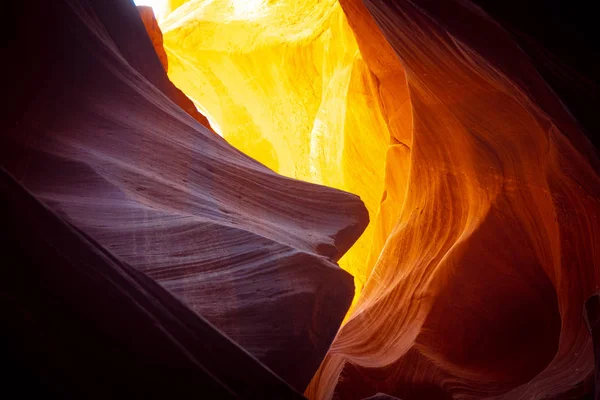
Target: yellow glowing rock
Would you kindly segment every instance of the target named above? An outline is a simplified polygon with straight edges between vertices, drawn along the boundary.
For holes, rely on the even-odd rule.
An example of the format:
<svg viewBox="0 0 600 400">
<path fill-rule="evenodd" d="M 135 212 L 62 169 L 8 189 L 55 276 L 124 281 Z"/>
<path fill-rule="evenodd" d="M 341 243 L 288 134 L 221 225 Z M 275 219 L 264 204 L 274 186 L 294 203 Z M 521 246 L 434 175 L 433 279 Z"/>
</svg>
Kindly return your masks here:
<svg viewBox="0 0 600 400">
<path fill-rule="evenodd" d="M 167 15 L 172 12 L 179 7 L 188 1 L 189 0 L 166 0 L 166 13 Z"/>
<path fill-rule="evenodd" d="M 379 391 L 403 398 L 436 399 L 532 399 L 582 397 L 593 370 L 591 343 L 582 315 L 584 301 L 600 288 L 600 221 L 600 162 L 579 128 L 511 36 L 483 12 L 465 1 L 429 2 L 374 0 L 363 0 L 340 0 L 358 38 L 363 57 L 382 85 L 380 93 L 392 137 L 387 153 L 383 201 L 376 223 L 372 257 L 378 258 L 360 296 L 305 394 L 309 399 L 362 399 Z M 404 68 L 409 86 L 391 78 Z M 408 93 L 412 118 L 407 118 L 402 97 Z"/>
<path fill-rule="evenodd" d="M 583 302 L 599 288 L 600 163 L 578 127 L 510 35 L 468 1 L 426 2 L 375 0 L 279 1 L 171 1 L 171 13 L 162 24 L 172 80 L 211 118 L 212 125 L 234 146 L 282 174 L 360 194 L 369 211 L 372 224 L 339 264 L 355 276 L 358 297 L 305 395 L 311 399 L 360 399 L 381 390 L 404 398 L 499 398 L 507 399 L 558 398 L 590 378 L 593 365 L 589 339 L 582 318 Z"/>
<path fill-rule="evenodd" d="M 169 59 L 169 77 L 209 118 L 214 129 L 236 147 L 277 172 L 290 177 L 330 186 L 358 194 L 367 206 L 372 220 L 376 218 L 383 188 L 385 158 L 390 135 L 382 110 L 377 80 L 364 63 L 354 35 L 338 2 L 333 0 L 300 2 L 289 0 L 279 2 L 218 0 L 209 2 L 195 0 L 185 2 L 172 0 L 168 8 L 172 11 L 161 24 L 164 35 L 164 43 Z M 358 293 L 361 289 L 370 267 L 367 261 L 373 232 L 369 227 L 362 237 L 340 262 L 341 266 L 354 275 Z"/>
</svg>

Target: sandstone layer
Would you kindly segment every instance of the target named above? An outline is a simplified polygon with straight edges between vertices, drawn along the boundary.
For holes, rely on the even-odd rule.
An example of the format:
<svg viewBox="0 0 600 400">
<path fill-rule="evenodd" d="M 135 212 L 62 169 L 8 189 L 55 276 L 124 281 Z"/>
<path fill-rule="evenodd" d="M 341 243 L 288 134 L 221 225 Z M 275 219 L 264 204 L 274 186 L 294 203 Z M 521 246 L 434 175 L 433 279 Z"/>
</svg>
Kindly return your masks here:
<svg viewBox="0 0 600 400">
<path fill-rule="evenodd" d="M 203 109 L 230 143 L 285 175 L 353 191 L 363 198 L 373 221 L 361 239 L 339 264 L 355 276 L 356 299 L 322 366 L 305 394 L 313 399 L 358 399 L 383 392 L 402 398 L 511 399 L 578 398 L 591 392 L 593 364 L 592 340 L 584 324 L 583 303 L 600 288 L 600 165 L 597 153 L 565 105 L 546 82 L 516 36 L 472 2 L 350 0 L 311 2 L 254 2 L 192 0 L 171 2 L 171 12 L 161 24 L 170 65 L 169 77 Z"/>
<path fill-rule="evenodd" d="M 157 282 L 295 388 L 303 391 L 315 372 L 349 306 L 354 292 L 352 277 L 335 264 L 363 231 L 369 217 L 359 197 L 333 189 L 282 177 L 237 150 L 200 124 L 181 107 L 181 94 L 168 79 L 134 5 L 125 1 L 64 0 L 52 2 L 29 2 L 17 15 L 16 33 L 19 40 L 10 43 L 7 51 L 15 57 L 8 74 L 16 82 L 5 95 L 12 100 L 5 110 L 7 129 L 0 140 L 1 165 L 36 197 L 115 256 Z M 107 312 L 119 312 L 111 307 L 107 305 Z"/>
<path fill-rule="evenodd" d="M 193 393 L 201 393 L 203 398 L 220 399 L 252 398 L 257 399 L 304 399 L 301 395 L 254 358 L 147 276 L 119 260 L 87 236 L 69 224 L 38 201 L 0 168 L 1 208 L 3 227 L 10 233 L 0 244 L 3 255 L 16 263 L 5 270 L 0 285 L 3 326 L 1 354 L 7 368 L 4 373 L 3 388 L 8 393 L 35 398 L 41 397 L 102 399 L 111 398 L 184 398 Z"/>
<path fill-rule="evenodd" d="M 148 6 L 138 6 L 137 8 L 148 35 L 152 43 L 156 53 L 165 71 L 168 71 L 168 59 L 163 46 L 163 37 L 162 32 L 159 26 L 152 8 Z"/>
<path fill-rule="evenodd" d="M 383 117 L 384 107 L 379 98 L 377 77 L 367 67 L 338 0 L 306 1 L 287 0 L 275 2 L 219 0 L 215 1 L 192 0 L 176 2 L 180 5 L 161 22 L 164 44 L 169 60 L 169 77 L 207 115 L 215 129 L 232 145 L 279 173 L 294 178 L 325 185 L 356 193 L 364 202 L 372 219 L 376 216 L 383 191 L 384 169 L 389 129 Z M 371 226 L 339 263 L 354 276 L 358 294 L 361 290 L 376 255 L 369 257 L 374 230 Z M 402 112 L 410 114 L 410 108 L 405 106 L 398 114 L 393 130 L 402 132 Z M 404 82 L 404 74 L 394 76 L 396 84 Z M 392 151 L 403 152 L 399 146 Z"/>
<path fill-rule="evenodd" d="M 592 341 L 583 324 L 582 303 L 599 288 L 600 181 L 597 155 L 568 111 L 544 81 L 511 35 L 475 5 L 465 2 L 440 3 L 369 0 L 364 8 L 358 1 L 342 1 L 358 38 L 384 34 L 404 69 L 412 111 L 412 136 L 406 197 L 396 204 L 398 219 L 389 221 L 390 233 L 355 308 L 335 340 L 327 358 L 308 392 L 310 398 L 328 398 L 332 393 L 349 400 L 380 391 L 407 398 L 504 399 L 580 398 L 591 390 L 593 363 Z M 365 28 L 370 13 L 381 31 Z M 375 71 L 382 57 L 364 58 Z M 387 164 L 396 166 L 398 161 L 388 155 Z"/>
<path fill-rule="evenodd" d="M 4 134 L 0 138 L 4 219 L 13 235 L 2 251 L 23 261 L 22 268 L 10 269 L 0 287 L 10 324 L 5 335 L 17 350 L 8 353 L 18 375 L 40 376 L 51 388 L 81 397 L 89 386 L 108 379 L 105 398 L 122 386 L 129 393 L 148 376 L 147 394 L 169 393 L 160 378 L 184 394 L 204 384 L 206 397 L 297 398 L 299 389 L 310 399 L 584 399 L 594 392 L 594 354 L 598 363 L 598 292 L 600 288 L 600 161 L 581 126 L 540 73 L 538 60 L 509 28 L 471 1 L 385 0 L 296 1 L 170 0 L 161 26 L 169 76 L 165 72 L 155 21 L 127 1 L 64 0 L 21 4 L 5 53 L 11 55 L 7 75 L 16 83 L 8 87 Z M 182 367 L 184 374 L 165 371 L 165 363 Z M 94 366 L 95 376 L 73 367 Z M 227 363 L 218 362 L 215 348 Z"/>
</svg>

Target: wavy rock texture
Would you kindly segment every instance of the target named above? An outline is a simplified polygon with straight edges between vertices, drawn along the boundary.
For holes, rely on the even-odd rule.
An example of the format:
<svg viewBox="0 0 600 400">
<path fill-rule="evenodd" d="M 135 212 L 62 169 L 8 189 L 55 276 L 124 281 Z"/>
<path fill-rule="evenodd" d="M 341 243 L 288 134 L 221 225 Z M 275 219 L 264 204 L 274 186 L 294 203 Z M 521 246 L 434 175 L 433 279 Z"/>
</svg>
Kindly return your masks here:
<svg viewBox="0 0 600 400">
<path fill-rule="evenodd" d="M 52 2 L 30 2 L 18 12 L 14 31 L 19 39 L 8 43 L 8 51 L 15 56 L 8 73 L 16 82 L 5 95 L 13 101 L 6 109 L 7 130 L 0 140 L 1 165 L 31 192 L 67 220 L 125 262 L 154 279 L 297 389 L 304 390 L 329 346 L 353 297 L 352 277 L 335 263 L 360 235 L 369 218 L 358 196 L 280 176 L 235 149 L 200 124 L 175 104 L 179 92 L 168 80 L 132 2 L 65 0 Z"/>
<path fill-rule="evenodd" d="M 3 322 L 1 354 L 7 368 L 3 377 L 3 390 L 32 398 L 91 398 L 95 399 L 139 397 L 162 398 L 186 398 L 192 393 L 201 393 L 203 398 L 220 399 L 250 398 L 263 399 L 300 399 L 304 398 L 255 359 L 147 276 L 117 259 L 95 242 L 46 208 L 0 168 L 0 211 L 6 235 L 0 244 L 3 255 L 17 265 L 4 271 L 0 289 Z"/>
<path fill-rule="evenodd" d="M 313 399 L 358 399 L 382 392 L 408 399 L 515 399 L 578 398 L 591 391 L 593 360 L 592 343 L 583 321 L 583 303 L 600 286 L 600 186 L 598 157 L 569 112 L 550 89 L 511 35 L 480 9 L 466 1 L 433 2 L 429 1 L 340 0 L 341 6 L 334 2 L 252 2 L 191 0 L 171 2 L 172 12 L 162 24 L 172 80 L 211 116 L 222 135 L 234 145 L 286 175 L 353 190 L 363 198 L 374 222 L 360 241 L 361 251 L 351 251 L 341 265 L 356 276 L 358 298 L 306 394 Z"/>
<path fill-rule="evenodd" d="M 0 138 L 1 164 L 38 198 L 99 243 L 99 247 L 70 230 L 15 185 L 2 183 L 9 193 L 22 193 L 8 206 L 11 227 L 27 220 L 16 238 L 35 237 L 35 245 L 74 270 L 69 247 L 96 255 L 93 263 L 117 280 L 129 273 L 125 292 L 147 305 L 160 321 L 167 321 L 177 343 L 192 348 L 195 361 L 205 359 L 229 384 L 204 379 L 216 392 L 251 393 L 253 382 L 228 375 L 194 333 L 203 332 L 224 346 L 232 358 L 256 370 L 258 380 L 276 385 L 275 397 L 295 396 L 268 368 L 297 388 L 303 390 L 325 353 L 352 298 L 352 278 L 334 264 L 358 237 L 370 214 L 374 222 L 341 264 L 355 275 L 358 297 L 305 394 L 312 399 L 355 399 L 386 394 L 405 399 L 522 399 L 581 398 L 592 391 L 594 351 L 583 313 L 595 338 L 597 296 L 583 303 L 600 289 L 600 161 L 573 118 L 541 77 L 528 57 L 505 29 L 469 1 L 358 0 L 294 2 L 172 0 L 163 27 L 171 77 L 192 101 L 169 81 L 132 3 L 117 1 L 64 0 L 52 2 L 33 1 L 21 6 L 6 52 L 13 60 L 6 75 L 17 83 L 8 87 L 5 132 Z M 62 322 L 81 311 L 61 308 L 87 292 L 72 289 L 69 272 L 60 280 L 72 301 L 59 302 L 60 285 L 45 278 L 29 287 L 21 269 L 8 276 L 24 290 L 4 284 L 4 299 L 31 298 L 38 317 L 60 304 Z M 139 306 L 124 299 L 128 315 L 140 322 L 125 332 L 149 328 L 166 358 L 185 364 L 169 336 L 149 325 Z M 366 211 L 356 196 L 278 176 L 197 123 L 202 119 L 193 104 L 204 110 L 226 140 L 282 174 L 353 191 L 365 199 Z M 174 295 L 265 364 L 266 368 L 180 305 Z M 65 242 L 29 228 L 36 221 L 55 221 L 53 231 L 71 238 Z M 43 258 L 32 252 L 27 265 L 38 269 Z M 193 385 L 195 371 L 171 382 Z M 72 285 L 91 284 L 83 273 Z M 46 362 L 39 353 L 24 352 L 36 361 Z M 88 297 L 89 310 L 104 310 Z M 106 248 L 123 260 L 102 256 Z M 37 301 L 37 286 L 49 301 Z M 21 336 L 10 329 L 13 341 Z"/>
<path fill-rule="evenodd" d="M 351 29 L 337 0 L 315 1 L 288 0 L 275 2 L 220 0 L 214 1 L 192 0 L 176 2 L 181 5 L 161 22 L 164 43 L 169 60 L 169 77 L 210 119 L 214 127 L 229 143 L 283 175 L 346 190 L 359 195 L 364 202 L 372 219 L 377 214 L 383 186 L 385 154 L 389 135 L 377 89 L 377 79 L 366 66 Z M 370 270 L 369 252 L 373 229 L 368 229 L 340 262 L 340 266 L 354 275 L 356 288 L 359 293 Z M 393 78 L 403 81 L 404 75 L 400 74 Z"/>
<path fill-rule="evenodd" d="M 328 398 L 333 394 L 350 399 L 381 391 L 408 398 L 504 398 L 508 399 L 571 398 L 589 392 L 593 365 L 591 341 L 583 323 L 582 304 L 599 286 L 599 235 L 600 188 L 598 160 L 579 128 L 510 36 L 478 8 L 464 1 L 440 5 L 434 2 L 372 1 L 365 2 L 406 71 L 413 120 L 408 189 L 396 221 L 388 221 L 393 227 L 355 309 L 339 333 L 324 364 L 307 392 L 312 398 Z M 370 17 L 358 2 L 344 2 L 350 20 Z M 362 28 L 355 22 L 357 38 L 377 35 L 377 31 Z M 367 64 L 377 66 L 378 60 L 365 57 Z M 398 162 L 388 156 L 388 165 Z"/>
<path fill-rule="evenodd" d="M 210 129 L 210 125 L 206 117 L 197 110 L 192 101 L 167 78 L 164 72 L 165 68 L 161 61 L 156 49 L 160 48 L 157 34 L 151 34 L 152 47 L 148 46 L 148 34 L 146 30 L 140 28 L 139 24 L 140 14 L 128 4 L 130 8 L 118 14 L 119 10 L 114 8 L 115 0 L 111 0 L 104 8 L 97 7 L 93 9 L 103 23 L 102 27 L 106 32 L 107 38 L 111 39 L 120 53 L 130 65 L 140 73 L 153 85 L 161 91 L 171 100 L 197 121 Z M 121 21 L 124 27 L 118 26 L 111 22 L 114 21 Z M 127 29 L 127 34 L 124 34 L 124 29 Z M 149 22 L 151 27 L 153 22 Z M 128 29 L 132 27 L 137 29 Z"/>
<path fill-rule="evenodd" d="M 595 398 L 596 400 L 600 398 L 600 293 L 596 293 L 586 301 L 585 307 L 586 311 L 586 321 L 588 325 L 588 328 L 592 336 L 593 342 L 595 362 Z"/>
</svg>

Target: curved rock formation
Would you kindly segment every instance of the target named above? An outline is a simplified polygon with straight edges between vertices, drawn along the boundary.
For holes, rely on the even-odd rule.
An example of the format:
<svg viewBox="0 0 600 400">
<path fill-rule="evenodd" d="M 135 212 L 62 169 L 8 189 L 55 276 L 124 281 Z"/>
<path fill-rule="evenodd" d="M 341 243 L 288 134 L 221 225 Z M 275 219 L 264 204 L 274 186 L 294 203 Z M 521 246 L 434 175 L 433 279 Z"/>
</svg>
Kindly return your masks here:
<svg viewBox="0 0 600 400">
<path fill-rule="evenodd" d="M 595 375 L 594 373 L 595 384 L 594 399 L 596 400 L 600 399 L 600 293 L 596 293 L 586 301 L 585 305 L 586 313 L 586 320 L 593 342 L 595 365 Z"/>
<path fill-rule="evenodd" d="M 29 2 L 17 15 L 16 33 L 19 40 L 9 43 L 8 51 L 16 60 L 8 74 L 18 83 L 10 87 L 7 95 L 13 102 L 5 109 L 7 129 L 0 140 L 1 165 L 38 198 L 117 257 L 151 277 L 297 389 L 304 390 L 328 348 L 351 301 L 353 293 L 352 277 L 334 263 L 349 249 L 369 220 L 359 197 L 333 189 L 281 177 L 235 149 L 201 125 L 177 105 L 177 90 L 168 80 L 156 56 L 134 5 L 124 1 L 65 0 L 52 2 Z"/>
<path fill-rule="evenodd" d="M 152 8 L 148 6 L 137 6 L 140 16 L 157 55 L 165 71 L 168 71 L 168 59 L 163 46 L 163 36 L 155 16 Z"/>
<path fill-rule="evenodd" d="M 188 114 L 210 130 L 210 125 L 207 119 L 196 108 L 191 100 L 169 80 L 164 72 L 165 68 L 161 68 L 161 61 L 156 49 L 158 44 L 148 40 L 148 33 L 140 19 L 139 13 L 133 5 L 128 3 L 127 8 L 120 12 L 118 7 L 125 8 L 118 1 L 112 0 L 102 8 L 98 7 L 93 10 L 102 23 L 101 27 L 93 26 L 97 29 L 104 29 L 105 38 L 112 40 L 114 45 L 126 62 Z M 124 26 L 116 25 L 114 21 L 118 21 Z"/>
<path fill-rule="evenodd" d="M 582 304 L 598 287 L 600 187 L 598 158 L 573 119 L 542 79 L 510 35 L 474 5 L 462 1 L 446 4 L 381 1 L 365 2 L 406 71 L 413 121 L 408 188 L 388 239 L 352 315 L 338 335 L 327 358 L 308 392 L 310 398 L 328 398 L 335 391 L 340 398 L 350 399 L 381 391 L 409 398 L 482 398 L 531 399 L 581 396 L 589 391 L 593 364 L 590 338 L 583 325 Z M 370 18 L 357 2 L 348 1 L 349 18 Z M 356 30 L 357 37 L 369 37 L 378 31 Z M 397 163 L 388 156 L 388 165 Z M 376 66 L 378 60 L 365 60 Z"/>
<path fill-rule="evenodd" d="M 599 260 L 600 167 L 597 154 L 569 112 L 539 74 L 531 60 L 510 33 L 471 2 L 352 0 L 304 2 L 301 8 L 294 2 L 246 2 L 242 11 L 235 0 L 209 2 L 180 0 L 162 25 L 171 69 L 169 76 L 212 116 L 226 140 L 284 174 L 355 191 L 364 199 L 374 222 L 361 240 L 362 252 L 350 252 L 342 266 L 355 275 L 358 296 L 326 359 L 306 393 L 312 399 L 360 399 L 382 391 L 402 398 L 457 399 L 502 398 L 511 399 L 578 398 L 591 391 L 593 361 L 591 341 L 583 323 L 582 304 L 600 286 Z M 367 183 L 351 171 L 373 171 Z M 343 102 L 330 102 L 330 93 L 345 97 Z M 317 157 L 305 149 L 317 144 L 320 150 Z M 363 151 L 358 153 L 346 152 L 348 144 Z M 352 118 L 360 119 L 353 129 Z"/>
<path fill-rule="evenodd" d="M 3 390 L 32 398 L 50 397 L 55 398 L 183 398 L 200 392 L 203 398 L 224 399 L 248 398 L 261 399 L 300 399 L 304 398 L 201 317 L 190 310 L 158 284 L 130 266 L 118 260 L 99 245 L 46 208 L 0 168 L 0 210 L 6 235 L 0 244 L 3 256 L 18 264 L 4 271 L 0 286 L 3 325 L 1 355 L 6 368 L 3 379 Z"/>
<path fill-rule="evenodd" d="M 214 1 L 186 0 L 161 23 L 166 51 L 169 58 L 169 78 L 203 110 L 216 128 L 229 143 L 283 175 L 346 190 L 360 195 L 373 219 L 377 213 L 383 186 L 385 156 L 389 132 L 382 115 L 385 105 L 379 99 L 377 78 L 366 66 L 351 29 L 337 0 L 317 1 L 288 0 L 275 2 L 220 0 Z M 369 253 L 374 229 L 367 229 L 361 238 L 341 261 L 339 265 L 355 276 L 355 285 L 359 294 L 370 269 Z M 404 74 L 395 76 L 404 81 Z"/>
<path fill-rule="evenodd" d="M 41 201 L 100 244 L 96 247 L 69 233 L 73 247 L 113 252 L 118 258 L 95 260 L 107 271 L 131 274 L 126 292 L 143 302 L 157 300 L 177 311 L 174 320 L 164 308 L 156 313 L 200 360 L 213 353 L 202 349 L 193 333 L 199 330 L 256 371 L 257 381 L 275 385 L 265 396 L 297 396 L 268 369 L 299 390 L 312 399 L 358 399 L 390 396 L 405 399 L 579 399 L 592 394 L 597 295 L 600 285 L 600 160 L 575 119 L 539 73 L 529 55 L 506 28 L 469 0 L 348 0 L 306 1 L 170 0 L 162 26 L 170 77 L 190 98 L 169 82 L 134 6 L 126 1 L 62 0 L 27 4 L 34 14 L 18 13 L 9 74 L 18 84 L 8 88 L 7 130 L 0 140 L 1 164 Z M 236 373 L 231 384 L 215 385 L 215 394 L 224 387 L 249 398 L 253 382 L 240 382 Z M 226 140 L 259 161 L 251 159 L 197 123 L 200 108 Z M 55 219 L 15 185 L 9 184 L 42 220 Z M 18 237 L 32 236 L 45 255 L 55 245 L 24 226 Z M 171 339 L 148 327 L 169 350 L 163 356 L 181 361 Z M 172 295 L 234 340 L 236 346 L 180 305 Z M 353 295 L 352 277 L 335 264 L 349 250 L 340 265 L 355 276 L 356 296 L 343 325 L 338 329 Z M 356 196 L 292 179 L 297 178 L 355 192 L 365 201 L 366 209 Z M 3 292 L 26 299 L 36 290 L 14 291 L 8 284 Z M 124 299 L 129 315 L 142 318 L 136 305 Z M 183 334 L 175 320 L 193 324 L 191 335 Z M 367 224 L 368 214 L 373 222 L 354 248 L 349 249 Z M 36 281 L 44 293 L 57 293 L 56 287 Z M 25 275 L 14 274 L 19 285 L 26 287 Z M 49 264 L 75 266 L 62 259 Z M 97 323 L 116 324 L 112 316 Z M 36 299 L 35 310 L 47 310 Z M 40 258 L 27 265 L 39 268 Z"/>
</svg>

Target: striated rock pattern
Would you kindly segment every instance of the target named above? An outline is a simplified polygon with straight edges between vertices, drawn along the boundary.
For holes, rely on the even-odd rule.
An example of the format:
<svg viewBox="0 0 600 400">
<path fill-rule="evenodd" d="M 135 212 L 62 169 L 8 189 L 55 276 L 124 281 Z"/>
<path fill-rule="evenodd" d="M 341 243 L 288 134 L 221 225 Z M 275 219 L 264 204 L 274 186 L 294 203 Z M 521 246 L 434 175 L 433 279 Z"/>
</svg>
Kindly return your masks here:
<svg viewBox="0 0 600 400">
<path fill-rule="evenodd" d="M 105 22 L 102 26 L 106 38 L 112 40 L 114 45 L 126 62 L 152 84 L 167 96 L 171 100 L 196 120 L 206 127 L 211 128 L 208 120 L 197 110 L 192 101 L 167 78 L 161 65 L 161 61 L 157 53 L 156 47 L 150 38 L 140 17 L 134 5 L 129 2 L 121 2 L 117 0 L 110 0 L 104 7 L 95 9 L 96 16 Z M 125 3 L 117 6 L 122 8 L 127 7 L 126 12 L 119 13 L 116 3 Z M 112 21 L 119 21 L 123 26 L 117 25 Z M 128 29 L 127 35 L 122 34 L 124 29 Z"/>
<path fill-rule="evenodd" d="M 51 2 L 30 2 L 17 13 L 15 32 L 19 40 L 10 43 L 7 51 L 15 57 L 8 73 L 17 84 L 9 87 L 6 96 L 13 101 L 4 111 L 7 129 L 0 139 L 0 154 L 3 167 L 36 197 L 123 262 L 143 272 L 216 327 L 295 388 L 303 391 L 320 363 L 349 306 L 353 295 L 352 277 L 335 264 L 368 224 L 368 214 L 358 196 L 280 176 L 238 151 L 204 127 L 173 102 L 173 89 L 156 57 L 134 4 L 124 1 L 94 1 L 64 0 Z M 231 368 L 244 368 L 231 359 Z M 107 312 L 120 312 L 107 304 Z"/>
<path fill-rule="evenodd" d="M 301 389 L 309 399 L 580 399 L 598 395 L 598 292 L 600 288 L 600 160 L 575 119 L 544 79 L 516 36 L 470 1 L 384 0 L 296 1 L 170 0 L 162 26 L 170 76 L 189 98 L 170 82 L 134 5 L 127 1 L 63 0 L 22 4 L 6 51 L 14 60 L 6 74 L 17 83 L 8 87 L 4 135 L 0 136 L 1 165 L 31 192 L 32 196 L 2 171 L 3 215 L 15 237 L 4 243 L 4 253 L 23 257 L 25 267 L 9 271 L 1 287 L 9 323 L 6 343 L 16 343 L 16 351 L 5 351 L 17 366 L 15 375 L 33 372 L 53 390 L 65 390 L 67 380 L 80 379 L 68 392 L 81 398 L 88 387 L 117 380 L 131 393 L 144 376 L 150 379 L 148 394 L 168 393 L 160 379 L 184 393 L 202 384 L 209 397 L 297 398 Z M 202 126 L 197 107 L 207 114 L 218 133 L 257 162 Z M 366 209 L 357 196 L 291 179 L 297 178 L 355 192 L 365 201 Z M 97 369 L 90 377 L 72 366 L 86 362 Z M 97 345 L 81 355 L 79 335 Z M 183 367 L 181 375 L 168 373 L 164 364 Z M 98 390 L 105 397 L 115 393 L 108 384 Z M 351 250 L 370 217 L 373 222 Z M 355 293 L 353 306 L 338 329 Z M 220 364 L 215 349 L 227 359 Z M 60 324 L 52 325 L 53 309 Z"/>
<path fill-rule="evenodd" d="M 95 242 L 46 208 L 0 168 L 0 199 L 3 227 L 8 234 L 0 244 L 3 256 L 19 264 L 5 270 L 0 285 L 3 322 L 1 354 L 7 368 L 3 377 L 3 390 L 32 398 L 85 398 L 94 399 L 117 398 L 184 398 L 193 393 L 201 393 L 202 398 L 219 399 L 251 398 L 256 399 L 304 399 L 301 395 L 201 317 L 196 314 L 147 276 L 117 259 Z"/>
<path fill-rule="evenodd" d="M 141 18 L 158 57 L 165 71 L 168 71 L 168 59 L 163 46 L 163 36 L 153 11 L 151 7 L 147 6 L 137 6 Z"/>
<path fill-rule="evenodd" d="M 199 112 L 192 101 L 168 79 L 164 73 L 156 65 L 156 56 L 164 70 L 168 72 L 168 59 L 163 46 L 163 37 L 151 7 L 139 6 L 137 9 L 142 20 L 145 33 L 139 28 L 139 19 L 132 12 L 120 16 L 121 21 L 131 27 L 137 27 L 129 32 L 130 36 L 126 37 L 118 36 L 119 49 L 133 67 L 171 99 L 176 104 L 204 126 L 212 130 L 209 122 L 205 116 Z M 112 34 L 113 38 L 120 33 L 116 29 Z M 111 19 L 110 12 L 104 16 Z M 150 47 L 147 39 L 150 38 Z"/>
<path fill-rule="evenodd" d="M 596 400 L 600 399 L 600 293 L 596 293 L 586 301 L 585 305 L 586 315 L 585 315 L 589 330 L 592 337 L 595 362 L 595 369 L 594 378 L 595 382 L 594 387 L 594 399 Z"/>
<path fill-rule="evenodd" d="M 310 398 L 358 399 L 380 391 L 403 398 L 510 399 L 580 398 L 591 390 L 593 363 L 592 343 L 583 321 L 582 304 L 600 285 L 600 186 L 598 157 L 575 122 L 509 34 L 477 7 L 467 2 L 421 2 L 368 0 L 364 8 L 359 2 L 342 1 L 359 39 L 384 34 L 404 67 L 412 111 L 412 135 L 406 196 L 397 204 L 397 220 L 386 220 L 391 229 L 370 278 L 307 393 Z M 386 172 L 402 165 L 388 152 Z M 370 11 L 382 31 L 367 28 Z M 375 69 L 380 67 L 378 58 L 368 58 L 364 60 Z"/>
<path fill-rule="evenodd" d="M 180 88 L 204 111 L 215 128 L 229 143 L 283 175 L 356 193 L 364 202 L 372 219 L 376 216 L 383 191 L 384 164 L 389 134 L 382 110 L 390 104 L 382 104 L 379 98 L 377 76 L 368 69 L 338 0 L 306 1 L 289 0 L 273 2 L 225 0 L 210 1 L 191 0 L 182 2 L 161 24 L 164 35 L 164 43 L 169 60 L 169 78 Z M 361 290 L 372 263 L 369 258 L 373 229 L 367 229 L 362 237 L 340 261 L 340 265 L 354 276 L 358 294 Z M 401 70 L 392 78 L 404 83 L 404 75 Z M 404 112 L 410 112 L 410 107 L 404 107 Z"/>
<path fill-rule="evenodd" d="M 314 2 L 254 2 L 189 0 L 172 2 L 171 13 L 161 25 L 171 67 L 169 75 L 207 114 L 230 143 L 285 175 L 355 191 L 364 199 L 373 223 L 340 265 L 355 275 L 357 298 L 321 367 L 305 394 L 312 399 L 361 399 L 381 392 L 407 399 L 512 399 L 581 398 L 592 391 L 593 345 L 584 323 L 583 304 L 600 286 L 600 165 L 597 154 L 570 113 L 545 81 L 513 35 L 470 1 L 345 0 Z"/>
</svg>

